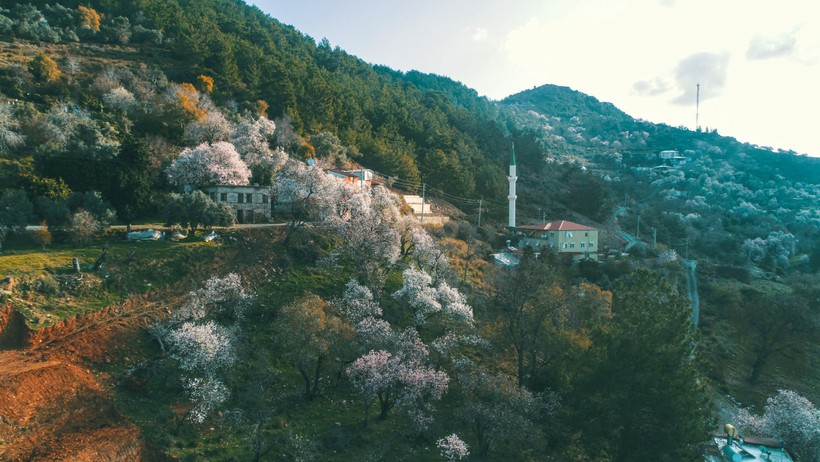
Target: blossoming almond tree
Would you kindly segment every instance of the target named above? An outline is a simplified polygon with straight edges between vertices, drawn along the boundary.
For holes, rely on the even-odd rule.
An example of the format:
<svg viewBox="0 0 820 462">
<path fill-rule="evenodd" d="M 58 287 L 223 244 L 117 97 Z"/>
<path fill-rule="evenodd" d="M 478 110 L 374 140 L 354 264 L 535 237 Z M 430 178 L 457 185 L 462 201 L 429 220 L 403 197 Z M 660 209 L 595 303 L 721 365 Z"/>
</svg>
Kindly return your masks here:
<svg viewBox="0 0 820 462">
<path fill-rule="evenodd" d="M 211 144 L 203 143 L 193 149 L 185 148 L 180 155 L 166 170 L 169 180 L 172 184 L 180 186 L 188 185 L 193 186 L 216 185 L 248 185 L 251 173 L 247 166 L 242 160 L 233 145 L 227 142 L 218 142 Z"/>
<path fill-rule="evenodd" d="M 791 390 L 778 390 L 777 395 L 768 398 L 762 415 L 757 415 L 748 409 L 740 409 L 736 417 L 738 425 L 751 436 L 768 436 L 783 439 L 787 449 L 803 459 L 812 460 L 812 456 L 820 454 L 820 410 L 810 400 Z"/>
<path fill-rule="evenodd" d="M 322 222 L 332 215 L 346 187 L 343 183 L 328 175 L 318 167 L 308 165 L 297 160 L 288 159 L 272 184 L 278 202 L 282 207 L 287 208 L 291 216 L 288 228 L 288 239 L 294 231 L 302 228 L 310 221 Z"/>
<path fill-rule="evenodd" d="M 193 404 L 186 417 L 196 423 L 202 423 L 209 413 L 228 398 L 230 392 L 222 380 L 236 363 L 239 331 L 238 322 L 252 302 L 252 298 L 245 290 L 238 275 L 232 273 L 223 278 L 217 277 L 210 278 L 201 289 L 192 291 L 186 304 L 174 313 L 170 320 L 153 325 L 148 331 L 157 338 L 164 352 L 167 344 L 171 357 L 177 360 L 184 373 L 183 382 L 187 395 Z"/>
<path fill-rule="evenodd" d="M 414 312 L 414 321 L 417 327 L 423 324 L 434 314 L 444 314 L 447 318 L 470 325 L 473 319 L 472 309 L 466 302 L 466 298 L 457 289 L 450 286 L 444 281 L 440 282 L 437 286 L 433 286 L 432 277 L 424 271 L 411 268 L 404 271 L 404 285 L 392 295 L 395 299 L 407 301 Z"/>
<path fill-rule="evenodd" d="M 469 447 L 464 441 L 459 438 L 457 434 L 454 433 L 438 440 L 437 441 L 437 446 L 441 451 L 442 457 L 446 458 L 449 462 L 453 462 L 457 460 L 461 460 L 469 455 Z"/>
<path fill-rule="evenodd" d="M 281 169 L 288 157 L 282 148 L 271 149 L 270 142 L 274 134 L 276 127 L 275 123 L 263 116 L 256 119 L 248 118 L 241 120 L 237 125 L 230 138 L 242 158 L 254 172 L 254 182 L 264 183 L 260 177 L 265 173 L 269 176 L 272 172 Z"/>
<path fill-rule="evenodd" d="M 362 396 L 365 414 L 364 425 L 368 423 L 370 406 L 378 399 L 380 406 L 380 418 L 384 420 L 395 404 L 409 411 L 427 410 L 426 404 L 429 399 L 440 399 L 446 390 L 449 382 L 447 374 L 427 366 L 411 355 L 395 354 L 382 350 L 370 352 L 359 358 L 346 370 L 352 383 Z M 416 423 L 425 426 L 429 423 L 429 417 L 421 413 L 417 415 L 411 413 L 411 417 L 415 417 Z"/>
<path fill-rule="evenodd" d="M 204 115 L 201 119 L 196 119 L 188 123 L 184 130 L 183 137 L 188 144 L 193 145 L 203 143 L 213 143 L 228 140 L 230 134 L 233 130 L 233 126 L 225 117 L 222 113 L 217 110 L 211 110 Z"/>
</svg>

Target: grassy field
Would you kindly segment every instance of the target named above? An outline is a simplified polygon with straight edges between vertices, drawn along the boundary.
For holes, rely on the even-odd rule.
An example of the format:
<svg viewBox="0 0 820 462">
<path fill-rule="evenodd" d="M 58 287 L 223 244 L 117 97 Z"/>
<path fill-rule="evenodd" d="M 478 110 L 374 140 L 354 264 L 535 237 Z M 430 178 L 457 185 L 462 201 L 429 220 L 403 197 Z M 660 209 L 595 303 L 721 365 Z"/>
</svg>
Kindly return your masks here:
<svg viewBox="0 0 820 462">
<path fill-rule="evenodd" d="M 26 318 L 31 328 L 37 328 L 46 326 L 77 314 L 95 311 L 123 299 L 129 295 L 159 289 L 175 283 L 189 274 L 191 269 L 212 259 L 218 244 L 200 240 L 181 241 L 129 242 L 109 236 L 82 247 L 66 244 L 58 244 L 44 248 L 22 245 L 13 246 L 0 254 L 0 276 L 6 277 L 6 286 L 13 288 L 14 296 L 10 301 Z M 99 270 L 94 270 L 95 262 L 106 251 L 106 257 Z M 78 259 L 81 271 L 76 274 L 71 263 L 74 258 Z"/>
</svg>

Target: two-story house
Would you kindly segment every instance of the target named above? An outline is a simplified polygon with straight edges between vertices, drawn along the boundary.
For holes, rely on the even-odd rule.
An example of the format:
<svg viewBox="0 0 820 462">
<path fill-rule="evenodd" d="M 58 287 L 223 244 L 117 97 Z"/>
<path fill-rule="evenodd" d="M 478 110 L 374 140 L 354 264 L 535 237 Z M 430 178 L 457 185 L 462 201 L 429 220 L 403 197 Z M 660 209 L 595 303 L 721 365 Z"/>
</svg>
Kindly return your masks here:
<svg viewBox="0 0 820 462">
<path fill-rule="evenodd" d="M 236 222 L 240 224 L 251 223 L 268 223 L 271 218 L 271 188 L 267 186 L 235 185 L 218 185 L 214 186 L 207 186 L 200 189 L 217 203 L 226 203 L 232 207 L 236 212 Z"/>
<path fill-rule="evenodd" d="M 571 254 L 575 260 L 587 258 L 598 261 L 598 230 L 593 228 L 564 220 L 540 224 L 521 226 L 516 228 L 522 235 L 518 248 L 529 246 L 538 251 L 543 248 L 555 249 L 559 254 Z"/>
</svg>

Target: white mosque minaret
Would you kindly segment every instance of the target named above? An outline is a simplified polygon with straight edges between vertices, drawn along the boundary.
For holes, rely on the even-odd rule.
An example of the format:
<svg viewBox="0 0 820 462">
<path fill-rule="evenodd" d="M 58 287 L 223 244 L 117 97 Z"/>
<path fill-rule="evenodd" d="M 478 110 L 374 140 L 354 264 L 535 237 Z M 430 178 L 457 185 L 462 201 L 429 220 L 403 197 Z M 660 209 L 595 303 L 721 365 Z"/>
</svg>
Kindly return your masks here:
<svg viewBox="0 0 820 462">
<path fill-rule="evenodd" d="M 508 176 L 509 186 L 509 193 L 508 197 L 509 203 L 508 228 L 516 228 L 516 183 L 517 179 L 516 172 L 515 153 L 513 144 Z"/>
</svg>

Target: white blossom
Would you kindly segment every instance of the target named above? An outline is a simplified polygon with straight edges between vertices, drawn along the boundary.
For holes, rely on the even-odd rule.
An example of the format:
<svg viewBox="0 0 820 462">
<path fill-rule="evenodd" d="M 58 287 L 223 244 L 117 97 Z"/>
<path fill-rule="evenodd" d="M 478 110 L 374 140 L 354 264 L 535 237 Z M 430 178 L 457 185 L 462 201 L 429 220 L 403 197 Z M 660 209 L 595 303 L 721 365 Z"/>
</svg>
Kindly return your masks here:
<svg viewBox="0 0 820 462">
<path fill-rule="evenodd" d="M 172 356 L 179 360 L 181 369 L 193 372 L 203 372 L 210 375 L 223 368 L 233 365 L 236 359 L 234 350 L 235 338 L 232 331 L 211 321 L 201 324 L 196 324 L 190 321 L 184 323 L 176 329 L 172 330 L 168 336 L 168 341 L 171 346 Z"/>
<path fill-rule="evenodd" d="M 107 92 L 103 97 L 103 102 L 107 105 L 115 109 L 122 111 L 127 111 L 135 104 L 135 99 L 133 94 L 122 86 L 119 86 Z"/>
<path fill-rule="evenodd" d="M 190 185 L 194 186 L 211 185 L 245 185 L 249 183 L 250 171 L 247 166 L 241 159 L 232 144 L 225 142 L 217 142 L 213 144 L 204 143 L 192 149 L 185 148 L 180 155 L 166 170 L 170 183 L 177 185 Z"/>
<path fill-rule="evenodd" d="M 276 128 L 275 123 L 262 116 L 256 119 L 247 118 L 239 122 L 230 137 L 232 142 L 248 166 L 253 167 L 259 166 L 277 171 L 283 166 L 288 157 L 282 148 L 271 149 L 270 144 Z"/>
<path fill-rule="evenodd" d="M 438 440 L 437 441 L 437 446 L 441 451 L 441 455 L 450 462 L 463 459 L 469 455 L 469 449 L 467 444 L 459 438 L 457 434 L 454 433 Z"/>
<path fill-rule="evenodd" d="M 189 419 L 197 423 L 202 423 L 210 412 L 223 402 L 227 400 L 229 392 L 226 386 L 219 380 L 210 377 L 202 378 L 197 378 L 187 379 L 184 385 L 187 393 L 193 405 L 189 415 Z"/>
<path fill-rule="evenodd" d="M 443 281 L 436 287 L 432 286 L 433 281 L 431 276 L 424 271 L 411 268 L 403 272 L 404 282 L 403 287 L 393 294 L 393 298 L 406 300 L 414 312 L 416 325 L 421 325 L 433 314 L 442 313 L 452 319 L 471 324 L 473 319 L 472 308 L 466 303 L 466 299 L 459 291 Z"/>
<path fill-rule="evenodd" d="M 228 140 L 230 134 L 233 130 L 233 125 L 226 119 L 222 113 L 216 110 L 213 110 L 206 113 L 202 119 L 197 119 L 190 122 L 186 125 L 183 136 L 186 142 L 190 145 L 197 145 L 203 143 L 214 143 Z"/>
</svg>

